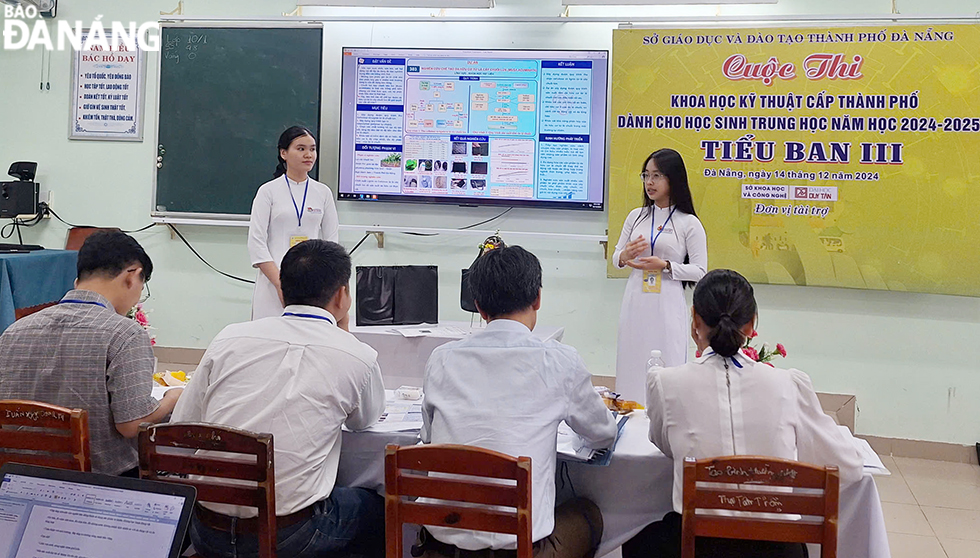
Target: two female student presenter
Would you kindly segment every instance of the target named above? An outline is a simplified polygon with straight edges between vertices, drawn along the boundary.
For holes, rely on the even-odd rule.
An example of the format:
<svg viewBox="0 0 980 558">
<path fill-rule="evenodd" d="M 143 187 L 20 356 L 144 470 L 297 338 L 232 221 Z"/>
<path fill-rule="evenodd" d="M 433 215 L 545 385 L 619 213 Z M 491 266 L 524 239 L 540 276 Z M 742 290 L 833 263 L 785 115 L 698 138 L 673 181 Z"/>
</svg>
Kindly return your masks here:
<svg viewBox="0 0 980 558">
<path fill-rule="evenodd" d="M 679 153 L 671 149 L 660 149 L 647 156 L 640 174 L 644 189 L 644 205 L 629 212 L 613 257 L 616 268 L 632 267 L 625 290 L 619 322 L 616 376 L 616 390 L 628 399 L 643 402 L 645 397 L 646 364 L 653 349 L 659 349 L 666 367 L 677 366 L 686 362 L 689 335 L 688 314 L 683 292 L 685 281 L 696 282 L 704 276 L 707 268 L 706 236 L 703 226 L 696 216 L 685 166 Z"/>
<path fill-rule="evenodd" d="M 307 176 L 317 160 L 316 140 L 306 127 L 294 126 L 283 132 L 278 141 L 278 164 L 272 180 L 260 186 L 253 201 L 249 225 L 248 250 L 252 265 L 259 270 L 253 294 L 252 319 L 281 315 L 284 310 L 279 278 L 279 266 L 283 257 L 291 246 L 309 239 L 322 239 L 337 242 L 339 222 L 333 195 L 329 187 Z"/>
</svg>

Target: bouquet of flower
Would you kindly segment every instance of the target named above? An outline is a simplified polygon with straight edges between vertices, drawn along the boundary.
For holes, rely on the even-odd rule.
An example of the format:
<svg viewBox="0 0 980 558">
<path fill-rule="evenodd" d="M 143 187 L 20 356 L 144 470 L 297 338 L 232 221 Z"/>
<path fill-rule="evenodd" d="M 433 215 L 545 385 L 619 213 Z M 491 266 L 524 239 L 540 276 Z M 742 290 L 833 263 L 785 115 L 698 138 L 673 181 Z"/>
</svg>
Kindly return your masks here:
<svg viewBox="0 0 980 558">
<path fill-rule="evenodd" d="M 155 335 L 151 334 L 150 330 L 154 329 L 149 323 L 147 313 L 143 308 L 142 303 L 138 303 L 137 305 L 130 309 L 126 316 L 127 317 L 136 320 L 147 333 L 150 338 L 151 346 L 156 344 Z"/>
<path fill-rule="evenodd" d="M 786 357 L 787 353 L 786 349 L 781 343 L 777 343 L 775 349 L 769 349 L 766 344 L 762 344 L 761 348 L 757 349 L 751 345 L 751 340 L 757 337 L 758 333 L 753 329 L 751 336 L 747 337 L 745 343 L 742 348 L 743 353 L 757 362 L 761 362 L 773 366 L 770 361 L 777 356 Z"/>
</svg>

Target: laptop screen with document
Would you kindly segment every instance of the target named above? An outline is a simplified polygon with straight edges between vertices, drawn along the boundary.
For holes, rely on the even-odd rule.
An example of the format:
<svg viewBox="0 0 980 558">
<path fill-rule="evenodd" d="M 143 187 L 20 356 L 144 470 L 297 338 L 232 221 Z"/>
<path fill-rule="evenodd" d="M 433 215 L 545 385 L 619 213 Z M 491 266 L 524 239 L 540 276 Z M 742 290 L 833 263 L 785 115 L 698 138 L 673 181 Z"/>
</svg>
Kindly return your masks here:
<svg viewBox="0 0 980 558">
<path fill-rule="evenodd" d="M 169 558 L 178 556 L 195 497 L 195 490 L 190 486 L 7 463 L 0 471 L 0 558 L 14 558 L 44 556 L 68 556 L 80 558 L 120 558 L 138 555 L 142 558 Z"/>
</svg>

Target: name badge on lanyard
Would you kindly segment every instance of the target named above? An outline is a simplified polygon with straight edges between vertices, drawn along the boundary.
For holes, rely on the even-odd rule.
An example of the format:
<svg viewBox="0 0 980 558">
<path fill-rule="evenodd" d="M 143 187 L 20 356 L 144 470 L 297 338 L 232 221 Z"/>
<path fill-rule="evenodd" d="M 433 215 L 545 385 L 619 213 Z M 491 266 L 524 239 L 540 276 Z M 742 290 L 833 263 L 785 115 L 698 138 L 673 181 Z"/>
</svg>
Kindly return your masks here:
<svg viewBox="0 0 980 558">
<path fill-rule="evenodd" d="M 643 276 L 642 292 L 647 293 L 660 293 L 662 280 L 662 271 L 644 271 Z"/>
<path fill-rule="evenodd" d="M 301 231 L 302 226 L 303 210 L 306 205 L 309 183 L 309 177 L 308 177 L 305 185 L 302 203 L 301 205 L 297 205 L 296 200 L 292 193 L 288 178 L 284 173 L 284 178 L 286 181 L 288 191 L 296 213 L 298 232 Z M 309 236 L 295 235 L 291 235 L 289 244 L 290 248 L 304 241 L 309 240 Z"/>
<path fill-rule="evenodd" d="M 662 285 L 662 271 L 654 271 L 644 270 L 643 277 L 642 292 L 647 293 L 660 293 Z M 656 242 L 660 235 L 670 222 L 673 214 L 676 209 L 676 205 L 668 215 L 667 219 L 663 225 L 657 229 L 656 235 L 654 235 L 655 221 L 655 214 L 651 210 L 651 256 L 654 256 L 654 249 Z"/>
</svg>

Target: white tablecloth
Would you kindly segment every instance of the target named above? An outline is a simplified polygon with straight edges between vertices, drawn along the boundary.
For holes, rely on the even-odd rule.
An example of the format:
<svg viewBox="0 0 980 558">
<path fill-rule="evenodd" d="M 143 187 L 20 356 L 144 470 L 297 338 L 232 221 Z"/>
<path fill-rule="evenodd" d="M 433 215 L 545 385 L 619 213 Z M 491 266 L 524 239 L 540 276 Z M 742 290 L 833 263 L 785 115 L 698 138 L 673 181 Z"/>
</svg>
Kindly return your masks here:
<svg viewBox="0 0 980 558">
<path fill-rule="evenodd" d="M 378 352 L 378 359 L 387 389 L 393 389 L 403 385 L 422 386 L 424 368 L 430 354 L 436 347 L 482 329 L 477 321 L 474 326 L 467 322 L 442 322 L 432 327 L 433 333 L 414 337 L 406 337 L 397 330 L 418 330 L 423 326 L 350 326 L 350 332 L 361 341 L 369 345 Z M 542 339 L 554 338 L 560 341 L 564 332 L 564 327 L 553 327 L 538 325 L 532 333 Z M 460 332 L 456 334 L 450 333 L 449 329 Z"/>
<path fill-rule="evenodd" d="M 672 487 L 673 463 L 648 440 L 648 421 L 645 415 L 635 412 L 623 429 L 609 466 L 596 467 L 575 463 L 567 463 L 567 481 L 559 480 L 559 500 L 569 498 L 574 493 L 594 501 L 602 511 L 604 523 L 604 534 L 597 556 L 602 556 L 626 542 L 652 521 L 658 520 L 672 510 Z M 871 474 L 866 474 L 860 481 L 844 488 L 840 494 L 838 530 L 838 558 L 891 558 L 882 509 L 876 486 Z M 811 550 L 810 557 L 818 557 L 819 553 Z"/>
<path fill-rule="evenodd" d="M 661 453 L 647 438 L 648 422 L 644 415 L 635 412 L 624 427 L 609 466 L 601 467 L 569 462 L 566 468 L 559 464 L 558 501 L 572 497 L 572 493 L 592 499 L 602 511 L 604 523 L 603 539 L 596 556 L 600 557 L 617 548 L 651 522 L 661 519 L 671 509 L 672 461 Z M 881 503 L 871 474 L 865 474 L 862 480 L 843 489 L 840 495 L 838 545 L 838 557 L 843 558 L 890 558 L 890 554 Z M 415 443 L 418 432 L 375 433 L 371 432 L 353 433 L 344 431 L 338 485 L 366 487 L 382 491 L 384 482 L 383 464 L 385 444 L 392 443 L 406 445 Z M 561 478 L 563 469 L 567 470 L 567 477 Z M 812 558 L 820 555 L 811 551 Z"/>
</svg>

